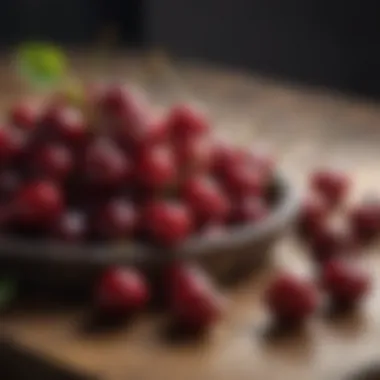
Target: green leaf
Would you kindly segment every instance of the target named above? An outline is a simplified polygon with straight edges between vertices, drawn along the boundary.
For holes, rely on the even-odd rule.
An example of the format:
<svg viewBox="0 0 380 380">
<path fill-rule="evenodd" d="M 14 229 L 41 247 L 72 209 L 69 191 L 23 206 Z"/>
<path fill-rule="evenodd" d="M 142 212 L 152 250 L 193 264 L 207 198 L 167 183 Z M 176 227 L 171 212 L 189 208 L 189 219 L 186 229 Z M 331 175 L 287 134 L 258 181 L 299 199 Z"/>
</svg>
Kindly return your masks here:
<svg viewBox="0 0 380 380">
<path fill-rule="evenodd" d="M 10 278 L 4 278 L 0 279 L 0 310 L 2 310 L 3 309 L 9 305 L 9 303 L 13 301 L 16 295 L 17 289 L 16 281 Z"/>
<path fill-rule="evenodd" d="M 41 42 L 28 42 L 30 43 L 23 44 L 17 51 L 16 59 L 17 67 L 20 73 L 32 86 L 41 87 L 46 87 L 53 86 L 62 81 L 62 80 L 67 74 L 67 60 L 63 51 L 57 46 Z"/>
</svg>

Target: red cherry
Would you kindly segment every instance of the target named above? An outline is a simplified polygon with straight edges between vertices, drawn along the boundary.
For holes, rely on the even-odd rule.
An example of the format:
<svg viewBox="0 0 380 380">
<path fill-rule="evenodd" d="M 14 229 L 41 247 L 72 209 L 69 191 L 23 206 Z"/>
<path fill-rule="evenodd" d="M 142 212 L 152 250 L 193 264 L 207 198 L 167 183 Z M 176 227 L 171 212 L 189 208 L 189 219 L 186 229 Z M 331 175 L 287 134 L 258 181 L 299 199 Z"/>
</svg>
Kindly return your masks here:
<svg viewBox="0 0 380 380">
<path fill-rule="evenodd" d="M 32 164 L 33 168 L 38 174 L 58 180 L 63 180 L 67 178 L 73 168 L 74 163 L 72 155 L 69 149 L 62 145 L 56 144 L 51 144 L 45 146 L 38 150 Z"/>
<path fill-rule="evenodd" d="M 8 200 L 10 197 L 14 195 L 19 188 L 21 183 L 20 175 L 16 172 L 11 170 L 6 170 L 1 172 L 0 173 L 0 196 L 4 199 Z"/>
<path fill-rule="evenodd" d="M 367 295 L 370 288 L 370 279 L 368 273 L 362 270 L 356 262 L 339 260 L 332 260 L 326 264 L 323 268 L 321 279 L 322 284 L 334 304 L 340 306 L 355 306 Z"/>
<path fill-rule="evenodd" d="M 225 305 L 225 299 L 217 290 L 215 286 L 206 274 L 198 268 L 181 265 L 173 265 L 168 271 L 169 285 L 168 287 L 171 310 L 178 322 L 187 327 L 198 329 L 204 329 L 210 327 L 220 319 L 223 313 Z"/>
<path fill-rule="evenodd" d="M 367 241 L 372 239 L 380 234 L 380 203 L 377 199 L 373 201 L 368 201 L 358 205 L 352 209 L 349 216 L 351 225 L 353 230 L 358 238 L 363 241 Z"/>
<path fill-rule="evenodd" d="M 100 104 L 103 110 L 107 115 L 112 116 L 117 116 L 124 115 L 128 114 L 135 109 L 137 102 L 134 94 L 131 93 L 125 86 L 119 85 L 112 85 L 105 88 L 103 93 L 100 99 Z"/>
<path fill-rule="evenodd" d="M 335 171 L 331 169 L 321 170 L 317 171 L 312 175 L 311 180 L 311 186 L 318 192 L 333 206 L 335 206 L 341 203 L 347 195 L 350 187 L 350 180 L 348 176 L 344 173 L 339 171 Z"/>
<path fill-rule="evenodd" d="M 132 172 L 131 164 L 127 157 L 121 152 L 119 148 L 109 141 L 99 139 L 101 140 L 97 140 L 87 147 L 84 158 L 84 176 L 89 182 L 102 187 L 117 187 L 126 183 L 130 180 Z"/>
<path fill-rule="evenodd" d="M 176 166 L 171 151 L 164 147 L 155 147 L 153 148 L 142 151 L 137 159 L 135 172 L 138 182 L 146 187 L 153 189 L 162 189 L 175 183 L 177 173 Z"/>
<path fill-rule="evenodd" d="M 226 219 L 228 215 L 231 206 L 227 197 L 223 193 L 216 182 L 205 176 L 193 176 L 185 181 L 182 186 L 181 193 L 183 199 L 194 214 L 200 223 L 207 223 L 211 221 L 222 221 Z"/>
<path fill-rule="evenodd" d="M 244 161 L 240 151 L 228 144 L 223 142 L 215 142 L 211 149 L 212 153 L 212 167 L 214 174 L 218 176 L 223 177 L 227 171 L 231 168 L 235 167 L 244 163 Z"/>
<path fill-rule="evenodd" d="M 42 119 L 42 124 L 46 126 L 48 133 L 52 134 L 56 137 L 70 144 L 76 144 L 82 143 L 86 140 L 88 131 L 84 117 L 80 110 L 73 107 L 63 106 L 48 108 Z"/>
<path fill-rule="evenodd" d="M 106 239 L 125 239 L 130 238 L 135 231 L 137 218 L 136 217 L 136 212 L 132 204 L 127 201 L 120 199 L 113 199 L 100 208 L 94 219 L 94 229 L 96 234 L 100 237 Z"/>
<path fill-rule="evenodd" d="M 32 107 L 29 103 L 16 103 L 10 110 L 9 117 L 10 121 L 13 125 L 26 131 L 30 131 L 34 130 L 37 125 L 36 123 L 37 119 L 37 114 L 36 109 Z"/>
<path fill-rule="evenodd" d="M 233 207 L 231 211 L 229 220 L 234 224 L 256 223 L 266 218 L 269 214 L 269 210 L 267 206 L 264 201 L 260 198 L 254 197 L 242 199 L 234 203 Z"/>
<path fill-rule="evenodd" d="M 64 214 L 61 217 L 54 226 L 52 233 L 53 237 L 61 241 L 70 242 L 76 242 L 83 241 L 86 237 L 88 231 L 86 218 L 82 213 L 78 212 L 71 211 Z"/>
<path fill-rule="evenodd" d="M 54 222 L 60 217 L 64 207 L 64 198 L 62 192 L 54 183 L 46 181 L 35 181 L 26 184 L 19 190 L 15 197 L 13 205 L 16 221 L 25 224 L 37 225 Z"/>
<path fill-rule="evenodd" d="M 300 232 L 304 235 L 309 238 L 318 233 L 318 229 L 322 229 L 330 213 L 330 209 L 328 205 L 322 197 L 316 193 L 312 193 L 307 197 L 304 200 L 301 206 L 298 223 L 299 225 Z"/>
<path fill-rule="evenodd" d="M 102 312 L 113 315 L 123 315 L 138 311 L 144 308 L 147 304 L 149 300 L 149 290 L 147 282 L 143 275 L 135 269 L 129 268 L 109 268 L 101 277 L 95 291 L 95 304 Z"/>
<path fill-rule="evenodd" d="M 324 263 L 332 258 L 352 252 L 356 246 L 356 241 L 349 228 L 345 225 L 334 223 L 332 220 L 325 223 L 315 232 L 310 241 L 313 258 L 319 263 Z"/>
<path fill-rule="evenodd" d="M 14 129 L 7 127 L 0 127 L 0 164 L 8 163 L 19 156 L 23 149 L 25 145 L 25 141 L 24 136 Z"/>
<path fill-rule="evenodd" d="M 246 165 L 238 165 L 229 167 L 226 171 L 224 179 L 224 184 L 228 192 L 233 196 L 237 198 L 243 198 L 255 196 L 262 196 L 265 189 L 264 188 L 265 183 L 264 178 L 260 172 L 251 168 Z"/>
<path fill-rule="evenodd" d="M 173 107 L 170 111 L 167 119 L 167 123 L 170 134 L 174 139 L 174 140 L 178 140 L 190 138 L 197 136 L 203 135 L 208 132 L 209 126 L 207 121 L 204 116 L 199 111 L 192 108 L 187 105 L 178 105 Z"/>
<path fill-rule="evenodd" d="M 189 210 L 183 204 L 167 201 L 155 201 L 146 206 L 143 211 L 141 220 L 143 228 L 145 229 L 149 237 L 156 243 L 160 245 L 169 246 L 177 245 L 187 239 L 192 231 L 192 222 Z"/>
<path fill-rule="evenodd" d="M 266 291 L 265 298 L 265 302 L 268 309 L 275 319 L 281 323 L 300 324 L 313 314 L 316 309 L 318 302 L 318 297 L 317 292 L 312 283 L 290 274 L 281 274 L 271 283 Z"/>
<path fill-rule="evenodd" d="M 174 150 L 176 158 L 176 161 L 181 169 L 185 172 L 206 172 L 210 168 L 212 161 L 212 152 L 210 144 L 208 140 L 203 138 L 192 138 L 184 139 L 176 143 Z"/>
</svg>

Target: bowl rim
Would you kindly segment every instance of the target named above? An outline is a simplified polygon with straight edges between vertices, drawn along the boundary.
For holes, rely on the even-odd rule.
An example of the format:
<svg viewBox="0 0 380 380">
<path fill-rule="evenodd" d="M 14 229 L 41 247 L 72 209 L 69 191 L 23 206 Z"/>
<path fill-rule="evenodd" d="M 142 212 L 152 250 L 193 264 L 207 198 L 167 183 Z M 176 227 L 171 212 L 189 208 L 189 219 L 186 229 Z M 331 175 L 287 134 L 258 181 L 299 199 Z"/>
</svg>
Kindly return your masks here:
<svg viewBox="0 0 380 380">
<path fill-rule="evenodd" d="M 170 258 L 193 259 L 202 256 L 216 253 L 222 250 L 237 249 L 255 241 L 261 241 L 269 237 L 275 232 L 280 230 L 293 220 L 299 210 L 300 198 L 297 190 L 283 174 L 277 172 L 274 177 L 274 182 L 281 190 L 280 200 L 266 219 L 258 224 L 248 224 L 241 226 L 231 227 L 227 233 L 213 237 L 197 235 L 188 239 L 183 245 L 173 249 L 166 249 L 148 246 L 140 243 L 128 242 L 117 244 L 98 243 L 94 244 L 80 244 L 48 241 L 22 240 L 5 236 L 0 236 L 0 261 L 4 259 L 29 260 L 56 263 L 74 262 L 86 264 L 93 263 L 105 265 L 138 265 L 148 261 L 152 262 L 166 260 Z"/>
</svg>

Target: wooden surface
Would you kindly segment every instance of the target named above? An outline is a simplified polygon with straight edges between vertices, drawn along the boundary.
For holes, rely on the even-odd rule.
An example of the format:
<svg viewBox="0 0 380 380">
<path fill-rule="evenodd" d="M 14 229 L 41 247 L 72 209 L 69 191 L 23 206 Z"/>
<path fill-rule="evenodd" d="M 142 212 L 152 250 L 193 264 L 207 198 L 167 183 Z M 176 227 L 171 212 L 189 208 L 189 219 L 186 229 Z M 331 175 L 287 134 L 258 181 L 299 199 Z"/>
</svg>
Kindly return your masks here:
<svg viewBox="0 0 380 380">
<path fill-rule="evenodd" d="M 2 317 L 2 329 L 16 341 L 47 357 L 107 380 L 168 380 L 172 379 L 193 380 L 228 380 L 232 379 L 283 380 L 337 380 L 369 363 L 380 362 L 380 254 L 376 247 L 366 252 L 365 261 L 375 280 L 374 291 L 360 313 L 337 319 L 326 316 L 322 313 L 313 320 L 305 331 L 291 336 L 274 339 L 266 336 L 267 317 L 260 303 L 260 294 L 271 273 L 281 266 L 297 272 L 306 273 L 310 271 L 308 260 L 301 248 L 289 237 L 278 244 L 275 253 L 275 266 L 246 283 L 228 291 L 230 306 L 223 322 L 205 340 L 185 344 L 168 339 L 165 333 L 166 317 L 161 315 L 145 315 L 124 328 L 102 334 L 85 332 L 83 326 L 86 316 L 83 310 L 63 311 L 31 311 L 27 313 L 14 313 Z M 357 181 L 353 199 L 367 191 L 380 193 L 378 174 L 380 155 L 380 109 L 376 104 L 319 91 L 291 88 L 241 74 L 230 74 L 205 69 L 182 67 L 180 79 L 170 76 L 157 79 L 144 73 L 144 65 L 119 59 L 109 63 L 114 77 L 121 75 L 150 89 L 152 100 L 159 106 L 165 106 L 178 97 L 191 99 L 205 105 L 219 135 L 243 145 L 261 142 L 273 148 L 284 168 L 297 186 L 302 187 L 307 171 L 317 165 L 332 163 L 350 171 Z M 103 66 L 99 67 L 79 57 L 75 63 L 78 71 L 89 78 L 107 73 Z M 21 92 L 9 75 L 3 82 L 11 99 Z"/>
</svg>

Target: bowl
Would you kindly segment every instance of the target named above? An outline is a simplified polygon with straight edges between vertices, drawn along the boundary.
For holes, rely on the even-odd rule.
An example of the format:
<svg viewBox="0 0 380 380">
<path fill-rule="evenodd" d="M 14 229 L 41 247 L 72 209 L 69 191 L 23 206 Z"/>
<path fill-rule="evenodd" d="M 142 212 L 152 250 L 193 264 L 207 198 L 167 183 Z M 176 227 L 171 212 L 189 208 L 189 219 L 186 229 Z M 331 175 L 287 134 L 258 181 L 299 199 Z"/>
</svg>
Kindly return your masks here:
<svg viewBox="0 0 380 380">
<path fill-rule="evenodd" d="M 30 286 L 39 284 L 53 288 L 57 286 L 69 291 L 69 289 L 76 291 L 88 287 L 105 267 L 112 265 L 131 265 L 139 267 L 153 278 L 167 262 L 175 258 L 197 262 L 220 282 L 229 282 L 241 278 L 269 260 L 271 251 L 276 242 L 294 219 L 299 207 L 299 198 L 296 191 L 288 180 L 280 174 L 276 174 L 269 195 L 272 211 L 264 221 L 258 224 L 232 228 L 224 236 L 206 237 L 195 236 L 176 249 L 166 250 L 154 248 L 133 243 L 129 244 L 72 244 L 43 241 L 30 241 L 4 236 L 0 238 L 0 271 L 17 277 L 27 282 Z"/>
</svg>

